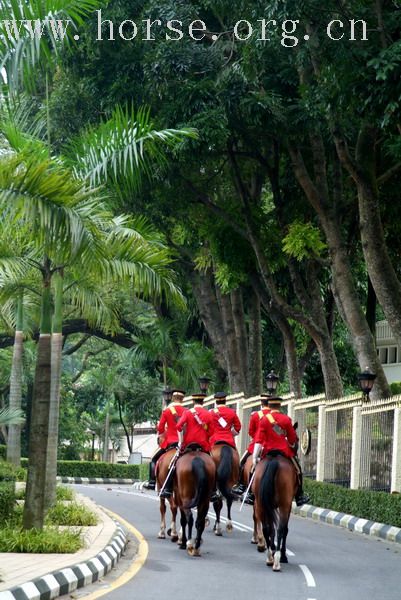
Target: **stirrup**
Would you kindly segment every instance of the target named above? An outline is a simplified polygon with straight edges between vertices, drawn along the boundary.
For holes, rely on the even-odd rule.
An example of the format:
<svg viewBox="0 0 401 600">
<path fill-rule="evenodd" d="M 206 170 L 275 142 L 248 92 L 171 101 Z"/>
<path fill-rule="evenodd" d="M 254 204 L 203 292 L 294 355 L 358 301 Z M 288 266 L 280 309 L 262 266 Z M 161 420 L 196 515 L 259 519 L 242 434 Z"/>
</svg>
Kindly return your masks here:
<svg viewBox="0 0 401 600">
<path fill-rule="evenodd" d="M 210 496 L 210 501 L 214 503 L 215 502 L 219 500 L 222 496 L 220 492 L 218 490 L 214 490 Z"/>
<path fill-rule="evenodd" d="M 160 493 L 159 497 L 162 498 L 167 499 L 171 497 L 173 492 L 169 490 L 165 489 Z"/>
<path fill-rule="evenodd" d="M 255 497 L 253 493 L 251 492 L 249 492 L 244 502 L 244 503 L 252 506 L 254 505 Z"/>
<path fill-rule="evenodd" d="M 238 484 L 234 486 L 231 491 L 235 494 L 240 496 L 241 495 L 245 492 L 247 488 L 246 487 L 244 484 Z"/>
<path fill-rule="evenodd" d="M 295 501 L 297 506 L 301 506 L 310 502 L 310 498 L 307 494 L 303 494 L 295 498 Z"/>
<path fill-rule="evenodd" d="M 154 481 L 148 480 L 150 481 L 145 482 L 143 486 L 146 489 L 151 490 L 155 490 L 156 482 Z"/>
</svg>

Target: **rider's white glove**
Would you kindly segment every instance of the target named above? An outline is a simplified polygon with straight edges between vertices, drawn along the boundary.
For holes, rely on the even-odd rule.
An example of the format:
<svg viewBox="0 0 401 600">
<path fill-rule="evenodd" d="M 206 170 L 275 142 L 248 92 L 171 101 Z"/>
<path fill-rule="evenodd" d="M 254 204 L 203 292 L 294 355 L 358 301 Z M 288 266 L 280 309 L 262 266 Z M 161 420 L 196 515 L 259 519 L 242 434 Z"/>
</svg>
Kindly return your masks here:
<svg viewBox="0 0 401 600">
<path fill-rule="evenodd" d="M 253 471 L 260 459 L 259 456 L 261 449 L 261 444 L 259 443 L 255 443 L 252 459 L 253 465 Z"/>
</svg>

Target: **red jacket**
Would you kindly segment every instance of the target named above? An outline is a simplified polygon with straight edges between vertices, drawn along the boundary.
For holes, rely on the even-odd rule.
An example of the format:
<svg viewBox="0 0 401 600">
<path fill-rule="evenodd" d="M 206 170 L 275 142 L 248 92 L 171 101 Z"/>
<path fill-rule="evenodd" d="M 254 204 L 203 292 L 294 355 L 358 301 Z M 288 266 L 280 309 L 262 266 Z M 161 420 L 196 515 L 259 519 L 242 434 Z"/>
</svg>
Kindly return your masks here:
<svg viewBox="0 0 401 600">
<path fill-rule="evenodd" d="M 264 455 L 272 450 L 278 450 L 290 458 L 295 455 L 294 445 L 298 439 L 290 418 L 286 415 L 278 411 L 272 410 L 260 420 L 259 426 L 254 441 L 263 445 L 263 451 Z"/>
<path fill-rule="evenodd" d="M 162 413 L 156 430 L 163 439 L 159 444 L 161 448 L 166 448 L 170 445 L 178 442 L 177 424 L 182 415 L 187 409 L 179 403 L 171 403 Z"/>
<path fill-rule="evenodd" d="M 254 440 L 262 417 L 272 411 L 267 407 L 262 407 L 261 409 L 252 413 L 250 419 L 249 424 L 248 433 L 251 439 L 251 441 L 248 447 L 247 451 L 251 454 L 253 453 L 255 441 Z"/>
<path fill-rule="evenodd" d="M 241 423 L 235 411 L 231 408 L 224 405 L 220 405 L 210 411 L 213 421 L 214 429 L 214 433 L 210 441 L 212 446 L 217 442 L 224 442 L 235 448 L 235 443 L 234 436 L 231 430 L 232 427 L 238 433 L 241 429 Z"/>
<path fill-rule="evenodd" d="M 197 405 L 183 413 L 177 425 L 177 431 L 184 431 L 183 447 L 185 447 L 192 443 L 199 444 L 205 452 L 209 452 L 211 447 L 210 444 L 210 439 L 214 432 L 212 417 L 208 410 L 199 405 Z"/>
</svg>

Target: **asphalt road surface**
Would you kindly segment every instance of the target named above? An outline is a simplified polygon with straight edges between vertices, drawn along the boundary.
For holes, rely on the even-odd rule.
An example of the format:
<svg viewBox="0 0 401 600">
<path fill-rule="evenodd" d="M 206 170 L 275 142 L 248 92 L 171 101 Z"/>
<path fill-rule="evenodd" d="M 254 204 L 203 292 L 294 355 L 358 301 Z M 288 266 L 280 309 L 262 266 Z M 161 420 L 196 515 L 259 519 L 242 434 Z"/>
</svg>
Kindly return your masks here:
<svg viewBox="0 0 401 600">
<path fill-rule="evenodd" d="M 290 520 L 287 542 L 289 563 L 282 565 L 282 571 L 277 573 L 265 565 L 266 554 L 257 552 L 256 547 L 250 543 L 252 527 L 251 507 L 245 506 L 239 513 L 239 502 L 233 505 L 234 530 L 230 535 L 224 531 L 223 537 L 216 537 L 212 531 L 213 519 L 203 535 L 202 556 L 194 559 L 169 540 L 157 540 L 160 522 L 158 500 L 155 492 L 134 490 L 130 487 L 96 486 L 76 486 L 77 490 L 93 499 L 99 504 L 118 514 L 140 531 L 150 547 L 146 563 L 129 582 L 103 596 L 112 600 L 142 599 L 147 600 L 356 600 L 401 600 L 401 546 L 293 515 Z"/>
</svg>

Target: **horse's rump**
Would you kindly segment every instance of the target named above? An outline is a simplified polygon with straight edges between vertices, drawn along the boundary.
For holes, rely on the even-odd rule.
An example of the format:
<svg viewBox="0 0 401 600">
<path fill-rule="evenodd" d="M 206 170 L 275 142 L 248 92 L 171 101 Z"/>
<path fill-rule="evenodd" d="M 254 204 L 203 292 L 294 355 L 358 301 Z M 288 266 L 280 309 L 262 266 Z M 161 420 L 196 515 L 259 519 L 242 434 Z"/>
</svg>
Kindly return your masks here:
<svg viewBox="0 0 401 600">
<path fill-rule="evenodd" d="M 213 487 L 215 471 L 213 462 L 209 455 L 197 452 L 195 453 L 191 452 L 181 456 L 178 460 L 176 468 L 177 486 L 177 497 L 179 506 L 185 510 L 193 508 L 197 506 L 203 501 L 209 498 L 209 495 Z"/>
<path fill-rule="evenodd" d="M 216 474 L 217 484 L 218 488 L 226 499 L 233 499 L 234 495 L 231 492 L 232 486 L 238 481 L 239 467 L 239 458 L 237 450 L 227 444 L 216 444 L 212 449 L 212 456 L 217 468 Z"/>
</svg>

